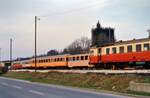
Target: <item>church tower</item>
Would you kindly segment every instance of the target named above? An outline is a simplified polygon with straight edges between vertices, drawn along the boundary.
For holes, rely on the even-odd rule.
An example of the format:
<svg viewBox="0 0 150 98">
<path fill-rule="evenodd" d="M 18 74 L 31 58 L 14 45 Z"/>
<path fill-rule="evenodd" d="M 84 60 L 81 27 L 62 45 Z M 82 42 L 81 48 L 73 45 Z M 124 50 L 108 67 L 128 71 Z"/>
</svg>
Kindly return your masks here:
<svg viewBox="0 0 150 98">
<path fill-rule="evenodd" d="M 92 34 L 92 46 L 96 46 L 96 47 L 98 46 L 102 46 L 108 44 L 116 42 L 115 41 L 114 33 L 114 29 L 109 27 L 108 29 L 108 27 L 106 28 L 101 27 L 100 22 L 99 24 L 99 20 L 96 26 L 96 28 L 92 28 L 91 32 Z"/>
</svg>

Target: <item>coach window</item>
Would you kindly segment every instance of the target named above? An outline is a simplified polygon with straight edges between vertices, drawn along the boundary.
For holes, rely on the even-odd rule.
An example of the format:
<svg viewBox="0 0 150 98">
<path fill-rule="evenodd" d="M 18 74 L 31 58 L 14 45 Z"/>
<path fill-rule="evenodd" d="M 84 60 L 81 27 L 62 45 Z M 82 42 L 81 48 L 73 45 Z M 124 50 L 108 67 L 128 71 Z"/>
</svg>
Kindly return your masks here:
<svg viewBox="0 0 150 98">
<path fill-rule="evenodd" d="M 124 53 L 124 47 L 122 46 L 120 47 L 119 48 L 120 53 Z"/>
<path fill-rule="evenodd" d="M 112 53 L 115 54 L 116 54 L 116 47 L 113 47 L 112 49 Z"/>
<path fill-rule="evenodd" d="M 144 46 L 144 51 L 146 51 L 150 50 L 150 46 L 149 43 L 145 43 Z"/>
<path fill-rule="evenodd" d="M 68 57 L 67 56 L 66 61 L 68 61 Z"/>
<path fill-rule="evenodd" d="M 77 56 L 77 60 L 79 60 L 79 56 Z"/>
<path fill-rule="evenodd" d="M 110 52 L 110 48 L 106 48 L 106 54 L 108 55 Z"/>
<path fill-rule="evenodd" d="M 63 61 L 63 58 L 60 58 L 60 61 Z"/>
<path fill-rule="evenodd" d="M 73 57 L 73 61 L 75 61 L 75 57 Z"/>
<path fill-rule="evenodd" d="M 85 60 L 88 60 L 88 56 L 85 56 Z"/>
<path fill-rule="evenodd" d="M 127 48 L 127 52 L 132 52 L 132 45 L 128 45 Z"/>
<path fill-rule="evenodd" d="M 84 60 L 84 56 L 81 56 L 81 60 Z"/>
<path fill-rule="evenodd" d="M 137 44 L 136 47 L 136 52 L 140 52 L 141 50 L 141 44 Z"/>
</svg>

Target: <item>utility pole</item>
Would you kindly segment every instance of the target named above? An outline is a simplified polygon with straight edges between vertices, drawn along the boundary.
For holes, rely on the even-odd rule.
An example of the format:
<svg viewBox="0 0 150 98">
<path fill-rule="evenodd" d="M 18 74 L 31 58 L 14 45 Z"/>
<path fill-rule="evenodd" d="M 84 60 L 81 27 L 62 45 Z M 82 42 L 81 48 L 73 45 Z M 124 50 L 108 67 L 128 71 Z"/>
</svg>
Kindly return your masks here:
<svg viewBox="0 0 150 98">
<path fill-rule="evenodd" d="M 10 38 L 10 67 L 12 64 L 12 38 Z"/>
<path fill-rule="evenodd" d="M 0 65 L 1 63 L 1 47 L 0 49 Z"/>
<path fill-rule="evenodd" d="M 37 16 L 35 16 L 35 52 L 34 50 L 35 54 L 34 57 L 35 61 L 34 59 L 35 67 L 35 72 L 37 72 Z"/>
</svg>

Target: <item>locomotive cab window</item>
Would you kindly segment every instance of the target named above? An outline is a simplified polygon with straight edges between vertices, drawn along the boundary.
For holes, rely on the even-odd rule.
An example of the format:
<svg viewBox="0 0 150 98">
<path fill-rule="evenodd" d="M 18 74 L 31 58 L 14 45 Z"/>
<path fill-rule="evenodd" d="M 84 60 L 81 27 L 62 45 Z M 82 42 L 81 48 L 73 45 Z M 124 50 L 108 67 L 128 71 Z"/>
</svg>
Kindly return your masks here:
<svg viewBox="0 0 150 98">
<path fill-rule="evenodd" d="M 141 50 L 141 44 L 137 44 L 136 47 L 136 52 L 140 52 Z"/>
<path fill-rule="evenodd" d="M 150 50 L 150 44 L 149 43 L 145 43 L 147 44 L 144 44 L 144 51 L 146 51 Z"/>
<path fill-rule="evenodd" d="M 106 53 L 107 55 L 110 54 L 110 48 L 106 48 Z"/>
<path fill-rule="evenodd" d="M 117 53 L 116 48 L 117 47 L 113 47 L 112 49 L 112 53 L 115 54 Z"/>
<path fill-rule="evenodd" d="M 124 47 L 122 46 L 120 47 L 119 48 L 119 53 L 124 53 Z"/>
<path fill-rule="evenodd" d="M 132 52 L 132 45 L 128 45 L 130 46 L 127 46 L 127 52 Z"/>
</svg>

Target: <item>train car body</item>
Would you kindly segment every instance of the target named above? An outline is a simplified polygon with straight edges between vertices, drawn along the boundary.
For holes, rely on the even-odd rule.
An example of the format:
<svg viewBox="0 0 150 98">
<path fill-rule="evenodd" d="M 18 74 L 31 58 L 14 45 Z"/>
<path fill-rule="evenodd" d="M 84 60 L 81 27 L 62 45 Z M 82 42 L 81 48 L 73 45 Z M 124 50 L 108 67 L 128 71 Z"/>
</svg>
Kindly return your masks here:
<svg viewBox="0 0 150 98">
<path fill-rule="evenodd" d="M 22 65 L 20 61 L 18 59 L 17 61 L 13 61 L 12 66 L 11 64 L 11 69 L 15 70 L 18 69 L 22 69 Z"/>
<path fill-rule="evenodd" d="M 148 38 L 144 38 L 146 39 L 137 39 L 136 41 L 136 39 L 128 41 L 120 41 L 113 44 L 108 45 L 101 47 L 95 47 L 91 48 L 92 54 L 90 57 L 90 63 L 93 64 L 100 66 L 107 65 L 113 65 L 117 66 L 121 65 L 123 66 L 131 64 L 132 66 L 132 64 L 136 65 L 136 63 L 140 63 L 144 65 L 146 68 L 146 66 L 149 67 L 150 65 L 149 66 L 150 60 L 150 39 Z"/>
<path fill-rule="evenodd" d="M 58 55 L 56 56 L 52 56 L 38 57 L 37 60 L 37 66 L 36 67 L 39 68 L 44 68 L 59 67 L 67 67 L 67 55 Z M 30 63 L 32 68 L 35 67 L 35 63 L 35 61 L 33 57 Z"/>
<path fill-rule="evenodd" d="M 76 55 L 70 55 L 68 58 L 68 67 L 71 68 L 76 68 L 74 67 L 78 68 L 82 68 L 93 67 L 95 66 L 89 64 L 89 58 L 90 54 L 80 54 Z"/>
</svg>

